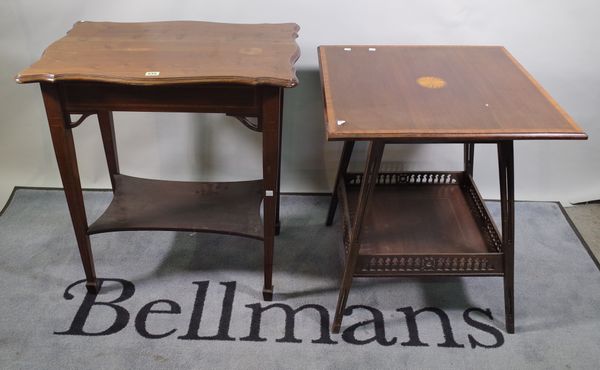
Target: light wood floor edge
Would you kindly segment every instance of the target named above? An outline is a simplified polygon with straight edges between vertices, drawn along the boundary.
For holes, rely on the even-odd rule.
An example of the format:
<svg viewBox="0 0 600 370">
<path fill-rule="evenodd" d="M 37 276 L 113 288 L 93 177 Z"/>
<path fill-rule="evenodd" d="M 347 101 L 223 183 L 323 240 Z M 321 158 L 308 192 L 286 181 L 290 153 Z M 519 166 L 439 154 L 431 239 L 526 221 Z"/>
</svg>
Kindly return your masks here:
<svg viewBox="0 0 600 370">
<path fill-rule="evenodd" d="M 600 271 L 600 263 L 598 259 L 600 256 L 596 256 L 582 235 L 577 228 L 575 224 L 571 218 L 568 214 L 563 206 L 560 202 L 556 202 L 558 205 L 563 215 L 576 235 L 588 254 L 595 264 Z"/>
</svg>

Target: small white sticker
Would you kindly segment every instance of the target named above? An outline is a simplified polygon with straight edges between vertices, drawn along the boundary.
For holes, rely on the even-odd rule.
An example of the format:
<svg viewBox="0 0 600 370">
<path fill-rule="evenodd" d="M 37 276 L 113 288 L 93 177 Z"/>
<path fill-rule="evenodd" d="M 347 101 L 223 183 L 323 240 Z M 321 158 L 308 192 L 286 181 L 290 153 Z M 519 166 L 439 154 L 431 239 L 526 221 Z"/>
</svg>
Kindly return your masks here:
<svg viewBox="0 0 600 370">
<path fill-rule="evenodd" d="M 376 48 L 368 48 L 368 51 L 376 51 Z"/>
<path fill-rule="evenodd" d="M 350 51 L 353 49 L 348 47 L 343 49 L 345 50 L 343 51 Z"/>
<path fill-rule="evenodd" d="M 158 71 L 149 71 L 145 73 L 145 76 L 159 76 L 160 74 L 160 72 Z"/>
<path fill-rule="evenodd" d="M 265 196 L 270 197 L 272 197 L 274 193 L 273 194 L 273 190 L 266 190 L 265 192 Z"/>
<path fill-rule="evenodd" d="M 340 126 L 346 123 L 346 121 L 344 120 L 337 120 L 337 125 Z"/>
</svg>

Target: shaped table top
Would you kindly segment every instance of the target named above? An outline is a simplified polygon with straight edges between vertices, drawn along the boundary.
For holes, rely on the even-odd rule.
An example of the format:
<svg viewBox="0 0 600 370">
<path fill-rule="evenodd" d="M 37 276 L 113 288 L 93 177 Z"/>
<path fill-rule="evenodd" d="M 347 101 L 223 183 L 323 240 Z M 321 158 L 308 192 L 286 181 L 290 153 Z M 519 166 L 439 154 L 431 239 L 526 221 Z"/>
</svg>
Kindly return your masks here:
<svg viewBox="0 0 600 370">
<path fill-rule="evenodd" d="M 253 85 L 261 84 L 293 88 L 298 83 L 294 65 L 300 54 L 299 48 L 295 41 L 299 27 L 295 24 L 231 24 L 189 21 L 129 23 L 95 22 L 79 22 L 62 38 L 50 45 L 36 63 L 19 73 L 15 80 L 20 83 L 66 81 L 89 81 L 141 85 L 196 83 L 229 83 Z"/>
<path fill-rule="evenodd" d="M 491 141 L 521 139 L 587 139 L 586 135 L 568 115 L 510 54 L 505 48 L 497 46 L 355 46 L 319 46 L 319 58 L 324 96 L 328 140 L 375 139 L 422 142 L 431 141 Z"/>
</svg>

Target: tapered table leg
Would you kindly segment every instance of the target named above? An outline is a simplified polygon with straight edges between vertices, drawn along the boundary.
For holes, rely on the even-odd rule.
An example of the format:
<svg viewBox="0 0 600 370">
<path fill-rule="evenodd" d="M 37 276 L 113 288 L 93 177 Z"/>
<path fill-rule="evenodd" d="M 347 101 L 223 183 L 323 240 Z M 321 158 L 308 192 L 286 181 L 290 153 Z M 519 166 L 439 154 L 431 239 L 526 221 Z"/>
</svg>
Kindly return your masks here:
<svg viewBox="0 0 600 370">
<path fill-rule="evenodd" d="M 355 217 L 352 223 L 352 227 L 350 232 L 348 256 L 346 260 L 332 328 L 332 333 L 339 333 L 344 310 L 346 305 L 359 252 L 360 246 L 360 234 L 365 214 L 366 214 L 370 199 L 374 190 L 383 154 L 384 143 L 379 141 L 371 141 L 369 146 L 366 164 L 362 180 L 356 211 Z"/>
<path fill-rule="evenodd" d="M 504 284 L 505 306 L 506 328 L 508 333 L 515 333 L 514 320 L 514 173 L 513 142 L 511 141 L 498 143 L 498 150 L 501 204 L 502 232 L 502 241 L 504 252 Z"/>
<path fill-rule="evenodd" d="M 112 186 L 114 193 L 115 187 L 115 181 L 114 176 L 120 173 L 119 170 L 118 158 L 114 127 L 113 115 L 111 111 L 99 111 L 97 115 L 104 149 Z"/>
<path fill-rule="evenodd" d="M 260 117 L 263 134 L 263 174 L 264 192 L 263 211 L 264 243 L 264 277 L 263 298 L 268 301 L 272 299 L 273 292 L 272 277 L 273 255 L 277 208 L 279 168 L 280 115 L 281 97 L 281 88 L 267 86 L 262 88 L 262 104 Z"/>
<path fill-rule="evenodd" d="M 282 145 L 283 121 L 283 117 L 284 91 L 282 88 L 280 91 L 279 116 L 279 135 L 277 157 L 278 155 L 278 171 L 276 191 L 276 218 L 275 235 L 279 235 L 281 227 L 280 216 L 280 198 L 281 176 L 281 159 L 282 155 L 281 151 Z"/>
<path fill-rule="evenodd" d="M 327 217 L 326 221 L 326 225 L 328 226 L 332 225 L 338 203 L 338 190 L 339 182 L 343 180 L 347 171 L 351 157 L 352 152 L 354 147 L 354 141 L 345 141 L 343 147 L 340 161 L 333 189 L 332 196 L 330 203 Z"/>
<path fill-rule="evenodd" d="M 80 254 L 86 277 L 86 287 L 90 293 L 97 293 L 99 289 L 99 284 L 96 277 L 89 237 L 86 231 L 88 227 L 79 175 L 75 150 L 68 113 L 64 111 L 62 107 L 58 88 L 52 84 L 41 83 L 41 88 L 54 149 L 74 230 Z"/>
</svg>

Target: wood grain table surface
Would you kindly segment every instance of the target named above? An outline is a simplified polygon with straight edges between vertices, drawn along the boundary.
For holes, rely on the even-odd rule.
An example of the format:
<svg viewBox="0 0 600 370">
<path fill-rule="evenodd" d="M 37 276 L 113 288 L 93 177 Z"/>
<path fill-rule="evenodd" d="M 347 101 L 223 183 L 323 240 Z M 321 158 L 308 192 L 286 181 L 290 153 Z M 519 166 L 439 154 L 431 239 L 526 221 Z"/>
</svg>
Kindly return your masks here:
<svg viewBox="0 0 600 370">
<path fill-rule="evenodd" d="M 295 41 L 299 27 L 295 24 L 228 24 L 192 21 L 180 21 L 136 23 L 90 22 L 77 22 L 66 36 L 51 44 L 45 51 L 41 59 L 21 72 L 16 78 L 18 82 L 90 81 L 142 85 L 196 83 L 231 83 L 253 85 L 262 84 L 293 88 L 298 82 L 293 65 L 301 53 Z"/>
<path fill-rule="evenodd" d="M 503 46 L 376 46 L 319 46 L 319 57 L 324 94 L 327 136 L 331 140 L 384 138 L 414 141 L 488 141 L 522 139 L 586 139 L 586 135 L 568 115 L 515 59 Z"/>
</svg>

